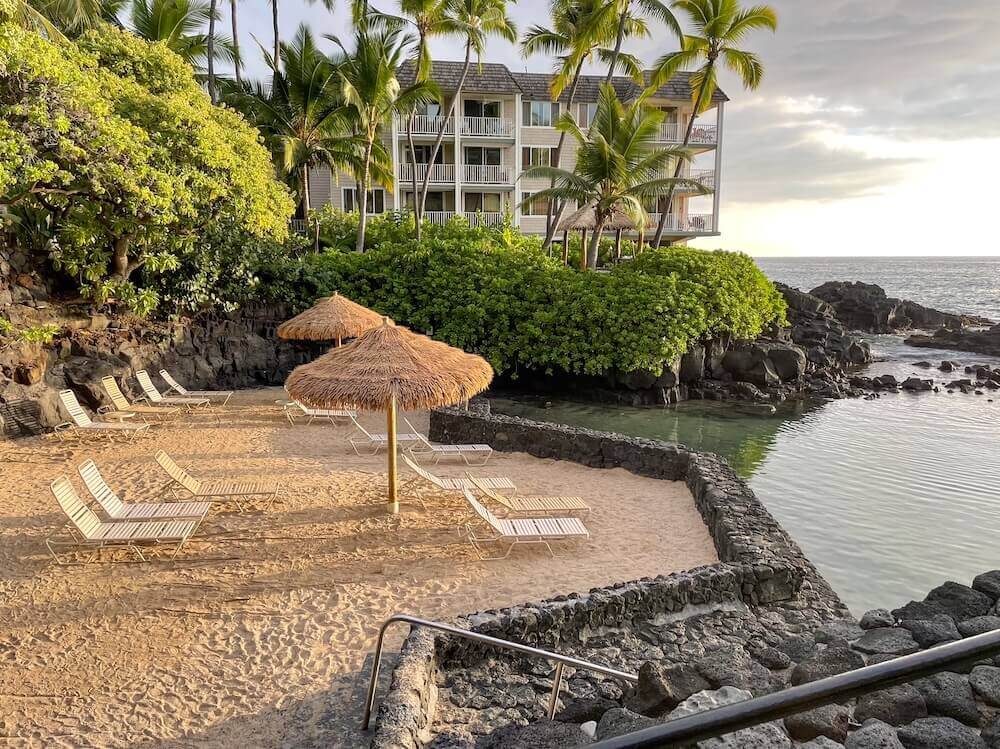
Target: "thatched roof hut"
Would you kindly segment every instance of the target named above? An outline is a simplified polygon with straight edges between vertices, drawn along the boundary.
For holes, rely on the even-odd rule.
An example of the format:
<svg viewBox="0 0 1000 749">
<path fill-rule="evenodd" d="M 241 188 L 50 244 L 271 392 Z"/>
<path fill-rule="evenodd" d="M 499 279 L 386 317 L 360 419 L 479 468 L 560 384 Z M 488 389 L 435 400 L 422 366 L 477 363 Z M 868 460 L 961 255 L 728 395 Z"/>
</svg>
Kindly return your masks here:
<svg viewBox="0 0 1000 749">
<path fill-rule="evenodd" d="M 590 231 L 596 229 L 597 224 L 596 217 L 596 212 L 594 204 L 588 204 L 564 219 L 558 227 L 558 231 L 586 230 Z M 620 229 L 627 230 L 636 228 L 635 223 L 629 215 L 616 206 L 612 212 L 611 216 L 604 226 L 604 230 L 616 230 Z"/>
<path fill-rule="evenodd" d="M 344 346 L 333 349 L 310 363 L 297 367 L 290 375 L 285 386 L 291 397 L 308 406 L 319 408 L 357 408 L 362 410 L 386 411 L 389 443 L 388 460 L 390 506 L 393 512 L 399 511 L 396 493 L 396 409 L 421 410 L 465 401 L 486 389 L 493 379 L 493 370 L 485 360 L 399 326 L 387 317 L 380 324 Z"/>
<path fill-rule="evenodd" d="M 351 300 L 335 292 L 332 296 L 320 299 L 310 308 L 293 318 L 281 324 L 277 330 L 278 337 L 285 339 L 321 341 L 336 340 L 339 344 L 342 338 L 352 338 L 381 325 L 382 317 L 378 313 Z"/>
</svg>

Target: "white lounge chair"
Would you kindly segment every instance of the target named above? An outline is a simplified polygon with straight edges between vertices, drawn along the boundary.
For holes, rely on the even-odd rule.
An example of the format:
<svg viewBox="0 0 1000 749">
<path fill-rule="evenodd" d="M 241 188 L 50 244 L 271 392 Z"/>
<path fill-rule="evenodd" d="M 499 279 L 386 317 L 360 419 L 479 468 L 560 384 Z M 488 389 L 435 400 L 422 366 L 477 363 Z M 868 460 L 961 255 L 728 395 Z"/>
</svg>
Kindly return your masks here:
<svg viewBox="0 0 1000 749">
<path fill-rule="evenodd" d="M 574 517 L 548 518 L 509 518 L 499 519 L 477 500 L 469 490 L 463 490 L 463 496 L 478 516 L 489 528 L 491 532 L 487 535 L 477 535 L 476 526 L 471 523 L 467 525 L 468 537 L 480 558 L 486 560 L 502 559 L 507 557 L 515 546 L 521 544 L 540 544 L 545 546 L 552 556 L 556 555 L 550 543 L 560 541 L 582 540 L 589 538 L 589 532 L 581 520 Z M 498 556 L 485 556 L 484 544 L 502 543 L 510 542 L 505 553 Z"/>
<path fill-rule="evenodd" d="M 176 407 L 148 405 L 148 400 L 144 397 L 136 400 L 146 401 L 146 405 L 139 403 L 130 403 L 119 387 L 116 380 L 110 376 L 101 378 L 102 386 L 112 402 L 112 406 L 102 406 L 98 412 L 107 415 L 113 413 L 131 413 L 139 415 L 145 422 L 145 417 L 152 416 L 157 418 L 175 416 L 180 413 L 180 409 Z"/>
<path fill-rule="evenodd" d="M 433 444 L 409 422 L 407 418 L 403 416 L 403 420 L 407 426 L 418 438 L 418 442 L 409 448 L 410 453 L 415 459 L 418 455 L 432 456 L 436 465 L 442 457 L 457 457 L 470 466 L 481 466 L 486 464 L 493 452 L 492 446 L 484 444 Z M 470 459 L 477 456 L 481 462 L 472 463 Z"/>
<path fill-rule="evenodd" d="M 229 480 L 206 482 L 197 479 L 182 468 L 166 453 L 160 449 L 155 456 L 155 460 L 171 479 L 164 488 L 164 493 L 176 496 L 182 490 L 195 497 L 234 501 L 240 510 L 245 510 L 244 500 L 265 500 L 265 510 L 270 506 L 279 494 L 280 488 L 275 482 Z"/>
<path fill-rule="evenodd" d="M 588 517 L 592 509 L 579 496 L 558 496 L 520 495 L 508 497 L 497 492 L 485 484 L 482 480 L 468 473 L 467 478 L 482 494 L 497 504 L 504 508 L 505 517 L 515 516 L 522 517 L 528 516 L 549 517 L 573 516 Z"/>
<path fill-rule="evenodd" d="M 476 487 L 469 478 L 456 478 L 440 477 L 417 464 L 409 456 L 402 454 L 402 459 L 417 475 L 417 477 L 441 490 L 449 492 L 460 492 Z M 484 486 L 488 486 L 493 490 L 507 491 L 511 494 L 516 494 L 516 486 L 508 477 L 482 477 L 477 480 Z"/>
<path fill-rule="evenodd" d="M 299 414 L 307 416 L 307 426 L 317 419 L 325 419 L 336 425 L 356 417 L 357 413 L 351 410 L 341 409 L 318 409 L 310 408 L 294 400 L 277 402 L 283 406 L 284 413 L 290 424 L 295 424 L 295 417 Z"/>
<path fill-rule="evenodd" d="M 357 455 L 375 455 L 388 446 L 388 435 L 384 433 L 369 433 L 357 419 L 356 415 L 350 415 L 349 417 L 355 428 L 355 432 L 360 432 L 360 436 L 355 436 L 354 432 L 349 435 L 348 440 Z M 419 436 L 412 433 L 397 433 L 396 437 L 397 443 L 405 443 L 419 441 Z M 361 448 L 367 448 L 366 452 L 362 452 Z"/>
<path fill-rule="evenodd" d="M 174 406 L 183 406 L 189 410 L 210 405 L 210 401 L 208 398 L 164 396 L 157 390 L 146 370 L 140 370 L 136 372 L 136 377 L 150 404 L 160 404 Z"/>
<path fill-rule="evenodd" d="M 106 437 L 109 441 L 113 441 L 115 436 L 120 436 L 131 442 L 136 436 L 148 433 L 149 424 L 133 424 L 121 422 L 94 422 L 83 409 L 72 390 L 64 390 L 59 393 L 60 401 L 73 421 L 63 422 L 55 427 L 55 432 L 62 438 L 70 429 L 74 434 L 93 433 Z"/>
<path fill-rule="evenodd" d="M 234 394 L 234 391 L 213 391 L 187 390 L 175 380 L 167 370 L 162 369 L 158 372 L 169 387 L 167 392 L 168 396 L 172 390 L 182 397 L 201 398 L 206 398 L 214 402 L 215 399 L 222 399 L 222 406 L 227 405 L 229 401 Z"/>
<path fill-rule="evenodd" d="M 101 549 L 110 548 L 129 549 L 142 561 L 147 561 L 138 546 L 170 544 L 177 545 L 171 558 L 175 557 L 197 528 L 200 521 L 175 519 L 152 521 L 102 522 L 97 515 L 82 502 L 67 477 L 59 477 L 50 486 L 52 493 L 69 520 L 44 540 L 55 562 L 62 564 L 57 551 L 59 547 L 78 549 L 92 548 L 96 555 Z M 67 542 L 56 541 L 54 537 L 67 528 L 72 539 Z"/>
<path fill-rule="evenodd" d="M 206 501 L 186 502 L 148 502 L 124 503 L 110 487 L 101 474 L 93 460 L 87 460 L 78 467 L 78 471 L 87 489 L 111 520 L 118 521 L 142 521 L 185 518 L 202 521 L 211 507 L 211 502 Z"/>
</svg>

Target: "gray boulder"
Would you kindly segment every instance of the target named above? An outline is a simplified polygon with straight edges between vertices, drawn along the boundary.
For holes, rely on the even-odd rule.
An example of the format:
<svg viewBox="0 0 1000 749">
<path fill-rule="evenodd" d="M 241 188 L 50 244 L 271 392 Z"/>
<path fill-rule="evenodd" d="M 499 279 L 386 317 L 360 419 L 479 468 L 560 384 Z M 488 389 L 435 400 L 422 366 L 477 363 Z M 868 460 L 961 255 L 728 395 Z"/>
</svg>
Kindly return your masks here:
<svg viewBox="0 0 1000 749">
<path fill-rule="evenodd" d="M 927 708 L 924 698 L 916 688 L 909 684 L 901 684 L 859 697 L 854 712 L 855 721 L 863 723 L 869 719 L 874 718 L 894 726 L 902 725 L 927 716 Z"/>
<path fill-rule="evenodd" d="M 615 708 L 606 712 L 598 722 L 596 738 L 600 740 L 622 735 L 647 728 L 658 724 L 657 720 L 640 715 L 625 708 Z"/>
<path fill-rule="evenodd" d="M 578 725 L 545 720 L 524 726 L 508 725 L 493 732 L 478 744 L 483 749 L 537 749 L 537 747 L 545 747 L 553 749 L 572 749 L 579 746 L 593 743 L 591 738 L 582 731 Z"/>
<path fill-rule="evenodd" d="M 982 665 L 973 668 L 969 677 L 970 684 L 976 695 L 986 704 L 995 707 L 1000 707 L 1000 668 Z"/>
<path fill-rule="evenodd" d="M 827 737 L 838 742 L 843 742 L 847 736 L 850 717 L 848 709 L 841 705 L 834 704 L 825 706 L 784 718 L 784 725 L 791 738 L 797 741 L 808 741 L 821 736 Z"/>
<path fill-rule="evenodd" d="M 973 581 L 972 588 L 987 595 L 995 601 L 1000 599 L 1000 570 L 995 570 L 978 575 Z"/>
<path fill-rule="evenodd" d="M 973 691 L 968 677 L 956 673 L 942 672 L 916 681 L 914 685 L 924 698 L 928 714 L 953 718 L 969 725 L 979 725 L 979 715 Z"/>
<path fill-rule="evenodd" d="M 923 600 L 958 621 L 989 614 L 994 602 L 987 594 L 953 581 L 949 581 L 934 589 Z"/>
<path fill-rule="evenodd" d="M 853 647 L 860 652 L 868 654 L 882 654 L 899 656 L 917 652 L 920 648 L 908 630 L 897 627 L 885 627 L 868 630 L 854 643 Z"/>
<path fill-rule="evenodd" d="M 870 719 L 865 721 L 861 728 L 851 733 L 845 743 L 845 749 L 905 749 L 897 736 L 896 729 L 884 722 L 876 719 Z"/>
<path fill-rule="evenodd" d="M 958 622 L 957 629 L 963 637 L 969 637 L 1000 629 L 1000 617 L 993 615 L 975 617 Z"/>
<path fill-rule="evenodd" d="M 627 707 L 643 715 L 658 716 L 672 709 L 693 694 L 710 689 L 712 685 L 704 678 L 694 666 L 687 664 L 669 666 L 658 662 L 647 662 L 641 666 L 638 674 L 639 679 L 634 697 L 628 701 Z"/>
<path fill-rule="evenodd" d="M 743 686 L 747 680 L 753 664 L 752 659 L 745 648 L 734 646 L 727 646 L 708 653 L 694 664 L 697 671 L 709 684 L 713 689 L 725 686 Z"/>
<path fill-rule="evenodd" d="M 861 628 L 866 630 L 893 626 L 895 622 L 893 615 L 886 609 L 874 609 L 866 612 L 862 617 L 860 621 Z"/>
<path fill-rule="evenodd" d="M 897 734 L 905 749 L 987 749 L 987 745 L 978 732 L 954 719 L 945 717 L 930 717 L 920 719 L 898 729 Z"/>
<path fill-rule="evenodd" d="M 791 674 L 791 684 L 796 685 L 807 683 L 838 674 L 864 667 L 865 663 L 862 655 L 844 644 L 837 644 L 818 649 L 812 654 L 793 668 Z"/>
<path fill-rule="evenodd" d="M 722 737 L 705 740 L 698 742 L 698 749 L 791 749 L 792 743 L 779 722 L 771 722 L 732 733 Z M 669 714 L 668 720 L 673 720 L 749 699 L 753 696 L 748 691 L 727 686 L 718 690 L 701 692 L 690 697 Z"/>
<path fill-rule="evenodd" d="M 925 649 L 940 643 L 961 639 L 961 635 L 953 619 L 945 614 L 940 614 L 931 619 L 921 620 L 905 620 L 900 623 L 901 627 L 908 630 L 920 647 Z"/>
</svg>

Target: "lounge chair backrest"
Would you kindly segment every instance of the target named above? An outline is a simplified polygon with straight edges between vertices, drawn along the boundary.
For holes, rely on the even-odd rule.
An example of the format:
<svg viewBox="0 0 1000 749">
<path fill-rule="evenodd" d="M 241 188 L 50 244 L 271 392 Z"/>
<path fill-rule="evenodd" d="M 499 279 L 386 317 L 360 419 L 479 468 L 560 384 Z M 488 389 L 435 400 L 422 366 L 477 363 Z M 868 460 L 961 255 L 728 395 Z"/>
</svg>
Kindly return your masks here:
<svg viewBox="0 0 1000 749">
<path fill-rule="evenodd" d="M 200 481 L 193 477 L 182 468 L 167 454 L 161 450 L 155 454 L 155 459 L 168 475 L 184 488 L 195 494 L 199 493 L 201 486 Z"/>
<path fill-rule="evenodd" d="M 301 403 L 293 400 L 292 404 L 300 409 L 304 414 L 308 415 L 311 410 Z"/>
<path fill-rule="evenodd" d="M 186 396 L 189 392 L 174 379 L 166 369 L 162 369 L 158 371 L 160 375 L 167 384 L 181 396 Z"/>
<path fill-rule="evenodd" d="M 427 481 L 432 483 L 440 488 L 445 488 L 439 478 L 424 468 L 415 463 L 410 457 L 403 453 L 401 456 L 404 462 L 416 473 Z"/>
<path fill-rule="evenodd" d="M 142 389 L 151 402 L 161 402 L 163 398 L 159 391 L 154 386 L 151 379 L 146 370 L 140 370 L 136 372 L 136 377 Z"/>
<path fill-rule="evenodd" d="M 110 398 L 115 408 L 119 411 L 126 411 L 132 406 L 123 394 L 114 378 L 110 376 L 102 377 L 101 382 L 106 392 Z"/>
<path fill-rule="evenodd" d="M 93 423 L 89 416 L 83 409 L 73 391 L 68 389 L 58 392 L 61 402 L 73 421 L 80 427 L 89 427 Z"/>
<path fill-rule="evenodd" d="M 484 495 L 510 509 L 511 506 L 506 497 L 496 492 L 487 486 L 479 479 L 472 474 L 467 472 L 466 476 L 479 491 Z"/>
<path fill-rule="evenodd" d="M 463 493 L 466 500 L 479 516 L 483 520 L 491 526 L 494 530 L 503 535 L 504 533 L 503 529 L 497 518 L 483 505 L 477 500 L 470 490 L 464 488 Z"/>
<path fill-rule="evenodd" d="M 373 439 L 371 435 L 361 424 L 353 414 L 348 414 L 355 427 L 362 432 L 363 435 L 369 439 Z"/>
<path fill-rule="evenodd" d="M 412 434 L 416 435 L 419 441 L 427 448 L 433 448 L 433 445 L 429 441 L 425 435 L 415 428 L 404 415 L 403 420 Z"/>
<path fill-rule="evenodd" d="M 104 479 L 93 460 L 88 460 L 78 467 L 78 471 L 85 485 L 90 493 L 102 508 L 112 517 L 119 517 L 125 509 L 123 504 Z"/>
<path fill-rule="evenodd" d="M 93 537 L 95 532 L 103 524 L 98 516 L 82 502 L 68 478 L 60 477 L 51 483 L 50 488 L 60 506 L 68 518 L 84 537 L 89 539 Z"/>
</svg>

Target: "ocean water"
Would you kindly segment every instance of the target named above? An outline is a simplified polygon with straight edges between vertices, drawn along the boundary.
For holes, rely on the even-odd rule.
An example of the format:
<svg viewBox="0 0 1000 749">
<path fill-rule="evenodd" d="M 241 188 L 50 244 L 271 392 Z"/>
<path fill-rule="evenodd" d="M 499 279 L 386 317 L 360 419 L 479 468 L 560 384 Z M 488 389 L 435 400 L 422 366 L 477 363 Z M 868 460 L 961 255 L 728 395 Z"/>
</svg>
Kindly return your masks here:
<svg viewBox="0 0 1000 749">
<path fill-rule="evenodd" d="M 1000 393 L 979 395 L 942 392 L 886 395 L 872 402 L 858 399 L 784 404 L 773 414 L 767 407 L 691 402 L 668 408 L 633 408 L 533 398 L 497 399 L 495 409 L 514 415 L 678 442 L 726 456 L 858 616 L 869 608 L 900 605 L 948 579 L 967 583 L 981 571 L 1000 568 Z M 905 297 L 930 306 L 1000 319 L 1000 261 L 979 259 L 939 260 L 917 259 L 762 260 L 760 264 L 771 277 L 808 290 L 827 280 L 860 280 L 883 285 L 891 295 Z M 960 377 L 914 366 L 917 361 L 951 359 L 967 364 L 1000 363 L 969 353 L 906 347 L 901 336 L 875 336 L 870 339 L 879 360 L 866 368 L 866 374 L 893 373 L 898 379 L 914 375 L 945 381 Z"/>
<path fill-rule="evenodd" d="M 942 258 L 938 257 L 847 258 L 754 258 L 757 263 L 769 278 L 808 292 L 826 281 L 861 281 L 882 286 L 890 297 L 907 299 L 944 311 L 985 316 L 993 320 L 1000 320 L 1000 258 L 981 257 Z"/>
</svg>

